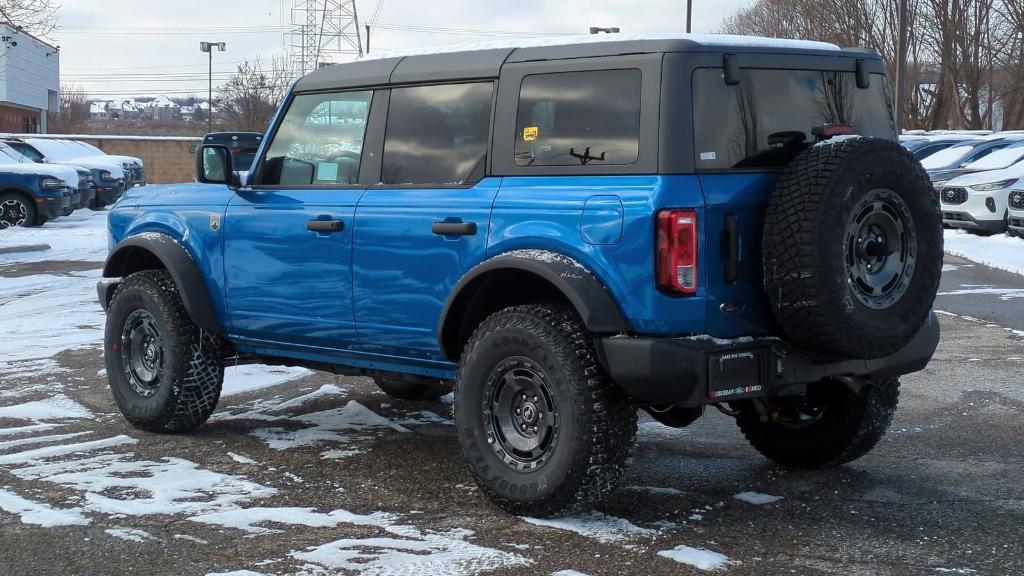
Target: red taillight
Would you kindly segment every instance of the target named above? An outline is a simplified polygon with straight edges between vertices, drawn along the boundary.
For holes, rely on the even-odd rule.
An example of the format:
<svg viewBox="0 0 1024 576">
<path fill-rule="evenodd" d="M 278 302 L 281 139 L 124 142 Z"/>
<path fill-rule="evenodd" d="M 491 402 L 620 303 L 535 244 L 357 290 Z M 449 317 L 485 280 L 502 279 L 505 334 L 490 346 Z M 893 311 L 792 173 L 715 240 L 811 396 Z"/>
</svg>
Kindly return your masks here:
<svg viewBox="0 0 1024 576">
<path fill-rule="evenodd" d="M 697 254 L 697 213 L 691 210 L 666 210 L 658 213 L 657 262 L 657 285 L 660 290 L 674 293 L 691 295 L 697 293 L 698 277 Z"/>
<path fill-rule="evenodd" d="M 815 126 L 812 130 L 812 134 L 820 140 L 826 140 L 835 136 L 848 135 L 853 135 L 855 132 L 853 126 L 846 124 L 822 124 L 824 125 Z"/>
</svg>

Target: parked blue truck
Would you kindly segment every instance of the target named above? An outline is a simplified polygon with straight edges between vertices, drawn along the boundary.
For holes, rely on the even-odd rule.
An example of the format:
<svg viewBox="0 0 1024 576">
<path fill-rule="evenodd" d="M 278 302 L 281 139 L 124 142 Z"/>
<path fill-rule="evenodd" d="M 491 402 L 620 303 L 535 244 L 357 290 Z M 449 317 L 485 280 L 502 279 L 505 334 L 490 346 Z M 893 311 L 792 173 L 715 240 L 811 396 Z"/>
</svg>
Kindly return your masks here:
<svg viewBox="0 0 1024 576">
<path fill-rule="evenodd" d="M 711 406 L 733 416 L 754 447 L 780 464 L 811 469 L 841 464 L 866 454 L 886 432 L 898 399 L 899 376 L 923 369 L 936 349 L 940 330 L 931 309 L 941 272 L 942 234 L 937 199 L 919 162 L 897 144 L 883 64 L 874 52 L 815 43 L 721 36 L 682 36 L 485 49 L 366 60 L 319 69 L 291 86 L 251 166 L 233 166 L 228 147 L 206 144 L 197 151 L 197 183 L 129 191 L 109 213 L 110 252 L 97 293 L 107 313 L 105 356 L 113 396 L 128 421 L 145 430 L 182 433 L 200 426 L 216 408 L 225 363 L 258 362 L 301 365 L 339 373 L 372 375 L 385 391 L 400 398 L 431 399 L 453 391 L 457 436 L 470 471 L 482 490 L 504 509 L 516 514 L 551 515 L 588 507 L 612 490 L 625 473 L 641 408 L 666 425 L 686 427 Z"/>
</svg>

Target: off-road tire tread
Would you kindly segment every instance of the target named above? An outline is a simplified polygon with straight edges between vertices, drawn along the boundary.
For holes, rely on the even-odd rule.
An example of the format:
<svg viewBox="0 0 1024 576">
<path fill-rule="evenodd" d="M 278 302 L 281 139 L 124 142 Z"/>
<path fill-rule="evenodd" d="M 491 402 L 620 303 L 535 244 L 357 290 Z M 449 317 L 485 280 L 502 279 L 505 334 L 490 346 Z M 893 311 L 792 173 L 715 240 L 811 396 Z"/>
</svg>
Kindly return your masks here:
<svg viewBox="0 0 1024 576">
<path fill-rule="evenodd" d="M 617 487 L 628 469 L 637 432 L 637 412 L 627 395 L 618 388 L 605 373 L 597 358 L 593 337 L 587 330 L 576 312 L 570 306 L 540 304 L 515 306 L 495 313 L 481 323 L 468 342 L 460 363 L 455 388 L 457 398 L 465 366 L 474 361 L 477 347 L 487 335 L 505 329 L 526 329 L 544 340 L 561 360 L 576 388 L 577 405 L 590 411 L 589 441 L 579 443 L 589 448 L 572 454 L 574 461 L 564 482 L 557 490 L 541 501 L 519 502 L 504 498 L 488 486 L 487 481 L 470 465 L 470 471 L 481 490 L 499 507 L 512 514 L 541 517 L 573 513 L 589 509 Z M 469 462 L 469 455 L 463 447 L 464 459 Z"/>
<path fill-rule="evenodd" d="M 779 434 L 778 424 L 760 421 L 755 411 L 744 409 L 736 419 L 737 424 L 748 441 L 759 453 L 783 466 L 802 469 L 821 469 L 839 466 L 857 460 L 871 451 L 884 436 L 892 422 L 899 400 L 899 378 L 890 378 L 872 381 L 862 392 L 860 396 L 852 395 L 853 400 L 837 408 L 849 411 L 854 426 L 843 429 L 839 434 L 827 439 L 828 447 L 823 449 L 819 446 L 802 450 L 791 434 Z M 808 436 L 822 434 L 821 430 L 813 428 L 806 430 Z"/>
<path fill-rule="evenodd" d="M 841 285 L 817 272 L 823 269 L 819 249 L 823 242 L 819 235 L 820 214 L 830 203 L 828 196 L 837 193 L 830 184 L 846 160 L 856 154 L 903 154 L 916 185 L 932 189 L 927 173 L 911 154 L 894 142 L 873 138 L 853 138 L 812 146 L 795 159 L 785 170 L 768 205 L 764 226 L 763 255 L 765 287 L 775 315 L 787 337 L 802 348 L 835 357 L 869 359 L 889 355 L 905 345 L 926 321 L 937 289 L 941 272 L 941 234 L 939 255 L 932 263 L 919 259 L 914 274 L 922 276 L 924 289 L 918 294 L 907 293 L 903 297 L 918 300 L 918 306 L 911 315 L 915 324 L 898 346 L 861 334 L 852 318 L 841 319 L 834 304 L 842 301 L 845 296 L 839 289 Z M 940 207 L 936 194 L 931 194 L 929 216 L 941 223 Z M 920 232 L 921 223 L 915 222 L 918 229 L 918 242 L 932 242 Z"/>
<path fill-rule="evenodd" d="M 164 270 L 148 270 L 133 274 L 124 279 L 115 291 L 111 301 L 112 307 L 121 293 L 134 289 L 142 290 L 159 303 L 159 314 L 163 316 L 171 330 L 171 334 L 162 334 L 163 340 L 176 350 L 174 357 L 186 359 L 187 365 L 180 380 L 173 383 L 172 401 L 168 402 L 162 414 L 150 419 L 140 419 L 125 415 L 133 426 L 147 431 L 162 433 L 187 432 L 196 429 L 208 419 L 215 409 L 219 400 L 224 376 L 221 347 L 216 337 L 204 332 L 192 321 L 185 308 L 176 285 L 168 272 Z"/>
</svg>

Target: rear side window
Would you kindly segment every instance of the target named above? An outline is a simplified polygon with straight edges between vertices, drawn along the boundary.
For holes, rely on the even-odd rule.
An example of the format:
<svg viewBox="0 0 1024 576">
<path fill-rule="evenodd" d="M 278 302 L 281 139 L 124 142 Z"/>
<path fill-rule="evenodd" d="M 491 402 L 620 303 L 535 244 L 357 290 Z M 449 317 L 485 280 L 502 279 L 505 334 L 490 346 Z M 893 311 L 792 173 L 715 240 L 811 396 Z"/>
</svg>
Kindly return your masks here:
<svg viewBox="0 0 1024 576">
<path fill-rule="evenodd" d="M 299 186 L 324 186 L 351 185 L 357 183 L 367 119 L 373 91 L 319 94 L 296 96 L 281 123 L 267 153 L 263 171 L 263 185 Z"/>
<path fill-rule="evenodd" d="M 493 84 L 488 82 L 467 84 L 426 86 L 392 89 L 389 108 L 382 165 L 382 183 L 394 185 L 457 185 L 465 183 L 473 176 L 483 176 L 484 162 L 489 142 Z"/>
<path fill-rule="evenodd" d="M 523 166 L 629 165 L 637 162 L 639 154 L 640 112 L 642 73 L 636 69 L 624 69 L 542 74 L 525 76 L 522 83 L 518 107 L 515 152 L 516 165 Z"/>
<path fill-rule="evenodd" d="M 693 107 L 696 165 L 698 170 L 761 169 L 781 168 L 788 164 L 801 152 L 817 140 L 811 131 L 817 126 L 828 124 L 849 124 L 857 135 L 895 139 L 894 126 L 884 75 L 872 74 L 870 88 L 858 89 L 854 72 L 743 69 L 739 85 L 726 85 L 722 69 L 697 69 L 693 75 Z"/>
</svg>

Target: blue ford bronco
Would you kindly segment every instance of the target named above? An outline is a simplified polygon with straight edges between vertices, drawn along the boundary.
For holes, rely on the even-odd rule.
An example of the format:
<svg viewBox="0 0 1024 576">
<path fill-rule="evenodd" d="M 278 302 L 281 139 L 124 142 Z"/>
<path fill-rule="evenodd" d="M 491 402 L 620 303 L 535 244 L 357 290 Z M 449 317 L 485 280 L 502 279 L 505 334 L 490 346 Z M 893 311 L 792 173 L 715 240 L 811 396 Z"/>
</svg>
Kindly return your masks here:
<svg viewBox="0 0 1024 576">
<path fill-rule="evenodd" d="M 371 375 L 388 394 L 405 399 L 432 400 L 453 391 L 457 437 L 472 476 L 496 504 L 514 514 L 549 515 L 583 509 L 604 497 L 626 473 L 640 408 L 667 426 L 686 427 L 712 406 L 733 417 L 754 448 L 783 466 L 819 468 L 843 464 L 866 454 L 882 438 L 897 406 L 899 376 L 924 369 L 936 349 L 940 330 L 931 309 L 940 277 L 943 242 L 937 199 L 920 164 L 897 143 L 883 63 L 874 52 L 822 44 L 749 38 L 690 36 L 410 55 L 324 67 L 295 82 L 282 104 L 250 166 L 234 166 L 228 148 L 208 143 L 197 150 L 197 183 L 129 191 L 109 213 L 110 252 L 97 293 L 107 313 L 105 355 L 112 395 L 128 421 L 145 431 L 184 432 L 200 426 L 216 408 L 226 364 L 256 362 L 307 366 L 340 374 Z"/>
</svg>

